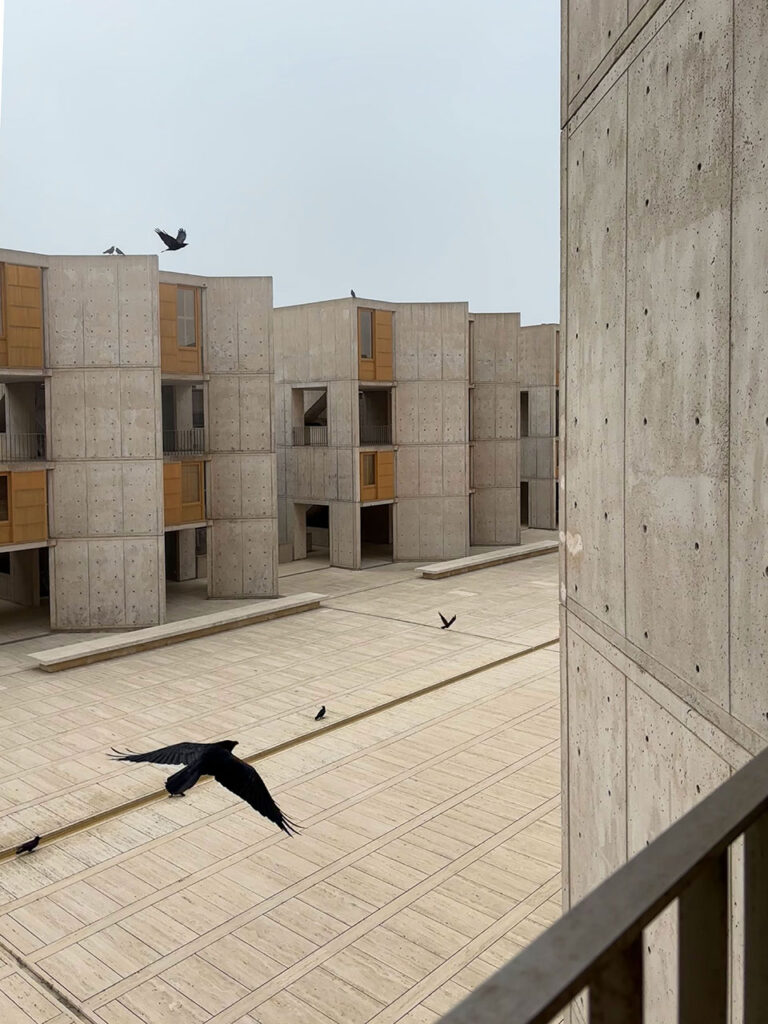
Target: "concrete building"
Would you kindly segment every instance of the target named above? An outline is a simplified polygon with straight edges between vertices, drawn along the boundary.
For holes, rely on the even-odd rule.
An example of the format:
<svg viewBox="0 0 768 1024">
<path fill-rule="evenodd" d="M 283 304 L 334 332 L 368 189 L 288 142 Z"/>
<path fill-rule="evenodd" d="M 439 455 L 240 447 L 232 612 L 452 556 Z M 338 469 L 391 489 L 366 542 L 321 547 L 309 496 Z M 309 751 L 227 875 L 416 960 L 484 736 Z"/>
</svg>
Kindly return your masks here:
<svg viewBox="0 0 768 1024">
<path fill-rule="evenodd" d="M 768 328 L 768 231 L 768 8 L 763 0 L 698 0 L 587 4 L 564 3 L 562 140 L 563 272 L 561 433 L 566 450 L 561 476 L 563 690 L 566 906 L 575 902 L 677 819 L 765 745 L 768 735 L 768 581 L 768 374 L 764 343 Z M 668 912 L 645 936 L 649 1023 L 675 1019 L 675 919 Z M 734 884 L 731 903 L 737 924 L 741 899 Z M 732 936 L 734 963 L 740 958 L 738 926 Z M 738 1019 L 739 986 L 734 986 L 734 1019 Z"/>
<path fill-rule="evenodd" d="M 522 327 L 519 332 L 518 349 L 518 368 L 520 395 L 520 527 L 556 530 L 558 522 L 559 500 L 557 483 L 559 454 L 559 325 L 543 324 Z"/>
<path fill-rule="evenodd" d="M 165 581 L 207 576 L 210 597 L 274 596 L 277 592 L 276 479 L 272 409 L 271 321 L 271 278 L 214 279 L 159 273 L 157 256 L 63 257 L 0 250 L 0 598 L 32 606 L 50 598 L 51 625 L 58 629 L 127 628 L 165 621 Z"/>
<path fill-rule="evenodd" d="M 533 524 L 555 529 L 554 457 L 555 328 L 520 328 L 520 314 L 471 314 L 466 303 L 390 303 L 352 298 L 275 309 L 275 357 L 281 558 L 304 558 L 308 539 L 316 547 L 328 547 L 331 565 L 359 569 L 367 559 L 434 560 L 464 557 L 472 545 L 506 545 L 520 543 L 519 373 L 518 352 L 522 339 L 533 414 L 531 440 L 538 443 L 549 437 L 549 462 L 534 449 L 530 459 Z M 551 499 L 547 505 L 537 490 L 548 464 Z"/>
</svg>

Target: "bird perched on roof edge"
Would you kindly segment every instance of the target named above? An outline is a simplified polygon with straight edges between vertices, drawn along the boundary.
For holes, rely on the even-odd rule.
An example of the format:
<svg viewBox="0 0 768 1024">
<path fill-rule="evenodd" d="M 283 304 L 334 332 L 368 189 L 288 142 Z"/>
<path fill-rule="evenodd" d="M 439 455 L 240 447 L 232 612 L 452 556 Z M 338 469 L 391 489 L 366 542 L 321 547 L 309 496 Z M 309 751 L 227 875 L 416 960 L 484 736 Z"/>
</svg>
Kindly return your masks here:
<svg viewBox="0 0 768 1024">
<path fill-rule="evenodd" d="M 351 293 L 351 297 L 356 298 L 356 294 L 354 290 L 351 290 L 350 295 Z"/>
<path fill-rule="evenodd" d="M 239 741 L 226 740 L 213 743 L 179 743 L 145 753 L 138 754 L 115 751 L 112 759 L 135 762 L 146 762 L 163 765 L 185 765 L 183 769 L 166 778 L 165 787 L 171 796 L 182 795 L 196 783 L 202 775 L 211 775 L 223 786 L 243 800 L 289 835 L 298 832 L 298 827 L 283 814 L 271 796 L 259 774 L 251 765 L 235 756 L 232 751 Z"/>
</svg>

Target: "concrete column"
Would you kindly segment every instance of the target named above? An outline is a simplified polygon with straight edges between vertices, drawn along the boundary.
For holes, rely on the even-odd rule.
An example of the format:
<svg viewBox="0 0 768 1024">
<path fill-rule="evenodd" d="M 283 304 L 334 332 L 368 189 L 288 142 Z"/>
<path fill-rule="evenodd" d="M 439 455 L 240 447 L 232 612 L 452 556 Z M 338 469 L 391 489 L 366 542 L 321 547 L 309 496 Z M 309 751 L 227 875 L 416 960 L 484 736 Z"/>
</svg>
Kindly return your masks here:
<svg viewBox="0 0 768 1024">
<path fill-rule="evenodd" d="M 277 475 L 273 408 L 272 319 L 272 283 L 270 278 L 226 278 L 209 280 L 205 294 L 204 365 L 209 377 L 208 396 L 210 471 L 209 515 L 213 522 L 209 538 L 209 596 L 226 598 L 271 597 L 278 594 Z"/>
<path fill-rule="evenodd" d="M 292 532 L 292 538 L 293 560 L 299 560 L 307 557 L 306 534 L 307 530 L 306 521 L 306 514 L 307 506 L 304 504 L 290 502 L 289 505 L 291 520 Z"/>
<path fill-rule="evenodd" d="M 357 502 L 329 502 L 329 521 L 330 565 L 350 569 L 360 569 L 361 564 L 360 517 L 360 506 Z"/>
<path fill-rule="evenodd" d="M 56 629 L 75 630 L 155 625 L 165 620 L 165 587 L 157 257 L 130 256 L 112 260 L 100 257 L 52 257 L 46 275 L 46 331 L 50 377 L 50 451 L 55 464 L 49 488 L 50 535 L 57 540 L 51 556 L 51 625 Z"/>
<path fill-rule="evenodd" d="M 195 536 L 195 529 L 177 531 L 178 543 L 178 554 L 179 576 L 180 581 L 192 580 L 197 578 L 197 566 Z"/>
</svg>

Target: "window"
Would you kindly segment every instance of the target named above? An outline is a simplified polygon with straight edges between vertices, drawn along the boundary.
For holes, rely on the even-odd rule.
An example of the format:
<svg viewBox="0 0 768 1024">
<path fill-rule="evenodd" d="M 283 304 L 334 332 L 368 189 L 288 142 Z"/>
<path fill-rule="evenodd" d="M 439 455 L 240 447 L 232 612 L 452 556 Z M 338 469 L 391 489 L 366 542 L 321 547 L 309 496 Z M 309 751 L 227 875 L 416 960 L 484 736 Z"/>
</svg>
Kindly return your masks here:
<svg viewBox="0 0 768 1024">
<path fill-rule="evenodd" d="M 193 428 L 204 428 L 204 394 L 202 388 L 194 388 L 192 391 L 192 424 Z"/>
<path fill-rule="evenodd" d="M 363 454 L 363 486 L 375 486 L 376 480 L 375 462 L 376 458 L 374 453 Z"/>
<path fill-rule="evenodd" d="M 6 410 L 6 396 L 3 394 L 0 398 L 0 433 L 5 433 L 7 429 Z"/>
<path fill-rule="evenodd" d="M 198 463 L 194 462 L 192 463 L 182 463 L 182 504 L 190 504 L 199 503 L 201 499 L 200 492 L 200 469 Z"/>
<path fill-rule="evenodd" d="M 0 476 L 0 522 L 9 522 L 9 478 L 7 474 Z"/>
<path fill-rule="evenodd" d="M 196 347 L 195 312 L 195 290 L 187 287 L 177 286 L 177 343 L 179 347 L 192 348 Z"/>
<path fill-rule="evenodd" d="M 7 553 L 0 553 L 0 574 L 4 574 L 9 575 L 11 570 L 10 561 L 10 553 L 6 552 Z"/>
<path fill-rule="evenodd" d="M 559 416 L 560 412 L 559 407 L 559 389 L 555 389 L 555 436 L 559 436 Z"/>
<path fill-rule="evenodd" d="M 529 395 L 528 391 L 520 391 L 520 437 L 529 437 Z"/>
<path fill-rule="evenodd" d="M 365 359 L 373 359 L 373 310 L 358 310 L 358 317 L 360 356 Z"/>
</svg>

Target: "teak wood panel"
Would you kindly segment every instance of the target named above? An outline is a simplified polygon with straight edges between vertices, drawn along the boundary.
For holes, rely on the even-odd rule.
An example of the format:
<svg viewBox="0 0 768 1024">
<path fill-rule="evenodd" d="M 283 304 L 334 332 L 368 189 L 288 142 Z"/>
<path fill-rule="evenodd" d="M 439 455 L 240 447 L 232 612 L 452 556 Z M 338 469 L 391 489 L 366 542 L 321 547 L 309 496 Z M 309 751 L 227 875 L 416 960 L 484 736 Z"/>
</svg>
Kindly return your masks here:
<svg viewBox="0 0 768 1024">
<path fill-rule="evenodd" d="M 37 470 L 28 472 L 14 472 L 0 475 L 8 479 L 8 520 L 0 523 L 0 544 L 17 544 L 48 540 L 46 470 Z"/>
<path fill-rule="evenodd" d="M 0 304 L 2 308 L 2 317 L 0 323 L 0 365 L 12 368 L 43 368 L 43 361 L 42 268 L 5 264 L 0 266 Z"/>
<path fill-rule="evenodd" d="M 169 462 L 164 464 L 164 521 L 166 526 L 182 525 L 186 523 L 199 522 L 205 518 L 204 501 L 204 462 L 184 462 L 188 472 L 191 467 L 195 467 L 198 473 L 199 489 L 199 501 L 186 502 L 182 501 L 182 462 Z"/>
<path fill-rule="evenodd" d="M 359 463 L 360 481 L 360 501 L 368 501 L 394 499 L 394 451 L 387 451 L 365 452 L 361 450 Z M 363 467 L 365 455 L 373 455 L 375 460 L 374 485 L 365 485 Z"/>
<path fill-rule="evenodd" d="M 357 329 L 358 333 L 358 380 L 363 381 L 391 381 L 393 377 L 393 315 L 391 311 L 358 309 Z M 361 354 L 360 339 L 361 335 L 360 326 L 361 313 L 372 313 L 372 342 L 373 358 L 364 358 Z"/>
<path fill-rule="evenodd" d="M 197 288 L 189 289 L 195 292 L 195 347 L 179 347 L 177 333 L 177 291 L 180 286 L 174 284 L 160 283 L 159 289 L 160 340 L 161 344 L 161 373 L 202 374 L 201 345 L 201 290 Z"/>
</svg>

